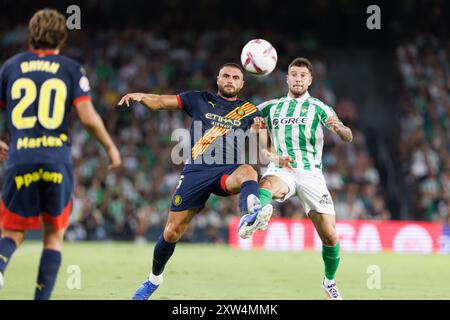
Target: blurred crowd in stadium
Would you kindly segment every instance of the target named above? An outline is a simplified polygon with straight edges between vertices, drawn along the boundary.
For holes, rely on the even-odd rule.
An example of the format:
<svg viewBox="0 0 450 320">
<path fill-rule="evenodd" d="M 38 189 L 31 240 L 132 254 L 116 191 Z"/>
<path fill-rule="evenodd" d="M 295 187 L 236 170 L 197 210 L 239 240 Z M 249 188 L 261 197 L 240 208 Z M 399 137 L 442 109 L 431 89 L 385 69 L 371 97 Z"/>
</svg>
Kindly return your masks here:
<svg viewBox="0 0 450 320">
<path fill-rule="evenodd" d="M 424 212 L 428 220 L 437 220 L 449 223 L 450 199 L 450 40 L 446 43 L 433 36 L 419 36 L 397 47 L 398 66 L 401 77 L 401 93 L 399 102 L 401 106 L 401 136 L 400 147 L 403 170 L 410 192 L 409 192 L 415 212 Z"/>
<path fill-rule="evenodd" d="M 123 94 L 138 91 L 173 94 L 188 90 L 216 91 L 215 76 L 221 63 L 240 59 L 236 54 L 249 38 L 245 32 L 238 39 L 232 30 L 204 32 L 200 38 L 189 32 L 172 34 L 156 30 L 148 31 L 125 29 L 120 32 L 102 31 L 91 33 L 76 32 L 71 35 L 63 53 L 83 63 L 90 79 L 94 103 L 123 154 L 124 166 L 120 171 L 106 173 L 106 156 L 85 131 L 80 129 L 80 123 L 74 119 L 72 133 L 73 156 L 76 176 L 76 188 L 70 230 L 67 235 L 71 239 L 144 239 L 149 226 L 164 226 L 171 195 L 177 183 L 182 166 L 173 164 L 170 157 L 172 148 L 171 133 L 178 128 L 188 128 L 191 120 L 182 112 L 152 112 L 137 104 L 128 109 L 115 106 Z M 427 211 L 429 220 L 448 219 L 450 187 L 449 126 L 450 105 L 449 100 L 450 80 L 449 76 L 450 46 L 418 39 L 414 42 L 398 47 L 398 65 L 401 72 L 403 91 L 401 105 L 403 109 L 401 155 L 416 204 L 415 211 Z M 358 124 L 358 109 L 353 100 L 337 98 L 333 84 L 327 76 L 327 65 L 313 36 L 301 41 L 289 41 L 283 34 L 273 33 L 270 40 L 275 47 L 283 49 L 283 55 L 279 57 L 279 66 L 269 77 L 258 79 L 248 76 L 242 95 L 256 104 L 286 94 L 285 67 L 301 52 L 312 60 L 315 70 L 312 95 L 333 106 L 343 122 L 353 130 L 355 140 L 351 144 L 340 142 L 338 137 L 326 131 L 323 159 L 325 177 L 333 198 L 338 219 L 390 219 L 391 215 L 387 207 L 379 175 L 366 146 L 364 134 Z M 226 225 L 231 217 L 238 215 L 237 197 L 223 198 L 212 196 L 207 206 L 196 218 L 192 228 L 207 227 L 211 241 L 222 241 L 217 235 L 217 229 Z M 26 40 L 26 28 L 18 28 L 4 34 L 0 44 L 3 59 L 21 50 Z M 276 206 L 276 215 L 284 217 L 306 217 L 297 199 Z"/>
</svg>

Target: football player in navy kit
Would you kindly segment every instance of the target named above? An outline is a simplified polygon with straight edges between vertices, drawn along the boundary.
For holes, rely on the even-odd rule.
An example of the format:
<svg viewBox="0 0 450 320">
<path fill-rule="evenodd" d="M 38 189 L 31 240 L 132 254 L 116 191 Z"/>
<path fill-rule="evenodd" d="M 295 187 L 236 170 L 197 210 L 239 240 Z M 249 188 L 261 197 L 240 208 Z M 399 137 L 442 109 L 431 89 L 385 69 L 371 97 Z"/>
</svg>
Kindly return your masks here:
<svg viewBox="0 0 450 320">
<path fill-rule="evenodd" d="M 10 139 L 9 147 L 0 142 L 0 161 L 7 158 L 0 213 L 2 232 L 0 242 L 0 290 L 3 285 L 5 269 L 14 252 L 24 239 L 25 231 L 31 229 L 39 229 L 43 224 L 43 251 L 41 256 L 34 299 L 39 300 L 49 299 L 53 289 L 61 262 L 61 252 L 65 230 L 68 225 L 72 203 L 73 179 L 69 129 L 69 118 L 71 110 L 74 106 L 82 123 L 104 147 L 111 161 L 109 168 L 115 168 L 121 165 L 121 158 L 117 148 L 106 130 L 102 120 L 95 110 L 91 102 L 89 82 L 82 65 L 58 53 L 67 36 L 65 17 L 55 10 L 45 9 L 35 13 L 29 23 L 29 42 L 30 50 L 16 55 L 5 62 L 0 69 L 0 104 L 5 111 Z"/>
<path fill-rule="evenodd" d="M 232 130 L 241 130 L 248 133 L 255 119 L 261 117 L 259 110 L 249 102 L 238 98 L 238 94 L 244 84 L 244 77 L 242 69 L 239 65 L 232 63 L 226 63 L 221 68 L 217 77 L 218 94 L 201 91 L 190 91 L 175 95 L 161 95 L 141 93 L 131 93 L 126 95 L 119 101 L 119 105 L 128 105 L 134 101 L 138 102 L 153 110 L 175 110 L 179 109 L 185 112 L 192 118 L 191 132 L 191 154 L 181 174 L 179 182 L 173 196 L 166 226 L 163 233 L 159 238 L 154 249 L 152 271 L 147 279 L 134 294 L 133 299 L 138 300 L 147 300 L 162 282 L 164 267 L 173 253 L 177 242 L 185 232 L 193 217 L 203 208 L 211 193 L 222 196 L 240 193 L 239 204 L 242 217 L 239 226 L 239 235 L 244 238 L 256 230 L 264 230 L 270 218 L 266 213 L 261 211 L 258 195 L 257 172 L 248 164 L 242 163 L 236 155 L 240 152 L 239 147 L 240 143 L 234 139 L 225 139 L 226 135 Z M 195 131 L 195 122 L 201 123 L 201 135 L 197 139 Z M 202 156 L 209 154 L 217 160 L 212 163 Z"/>
</svg>

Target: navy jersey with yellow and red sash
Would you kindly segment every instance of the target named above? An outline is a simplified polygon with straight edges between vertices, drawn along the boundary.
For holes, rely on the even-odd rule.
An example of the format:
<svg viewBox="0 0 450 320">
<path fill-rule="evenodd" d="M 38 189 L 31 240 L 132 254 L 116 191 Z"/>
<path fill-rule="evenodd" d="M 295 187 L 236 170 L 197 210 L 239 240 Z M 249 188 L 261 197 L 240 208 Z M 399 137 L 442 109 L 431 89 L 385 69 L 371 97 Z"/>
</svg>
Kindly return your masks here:
<svg viewBox="0 0 450 320">
<path fill-rule="evenodd" d="M 225 179 L 231 174 L 245 161 L 244 146 L 244 139 L 250 128 L 254 118 L 261 115 L 260 111 L 250 102 L 239 99 L 232 101 L 227 100 L 218 95 L 202 91 L 189 91 L 177 95 L 179 107 L 192 118 L 192 124 L 190 129 L 191 143 L 191 149 L 190 156 L 181 174 L 179 182 L 172 198 L 171 211 L 179 211 L 202 208 L 212 193 L 222 196 L 230 195 L 225 186 Z"/>
<path fill-rule="evenodd" d="M 225 99 L 218 95 L 207 92 L 199 91 L 188 91 L 177 96 L 180 109 L 187 113 L 192 119 L 192 124 L 190 129 L 191 143 L 191 155 L 186 164 L 203 164 L 208 165 L 235 164 L 242 163 L 244 159 L 242 160 L 245 135 L 248 131 L 254 118 L 258 116 L 262 116 L 261 112 L 251 103 L 247 101 L 239 99 L 231 101 Z"/>
<path fill-rule="evenodd" d="M 5 111 L 9 137 L 9 149 L 2 195 L 1 221 L 4 228 L 21 230 L 39 228 L 40 218 L 58 228 L 67 226 L 73 188 L 72 165 L 70 146 L 69 121 L 72 106 L 83 100 L 90 100 L 89 82 L 81 65 L 71 59 L 49 50 L 37 50 L 17 54 L 3 64 L 0 70 L 0 105 Z"/>
</svg>

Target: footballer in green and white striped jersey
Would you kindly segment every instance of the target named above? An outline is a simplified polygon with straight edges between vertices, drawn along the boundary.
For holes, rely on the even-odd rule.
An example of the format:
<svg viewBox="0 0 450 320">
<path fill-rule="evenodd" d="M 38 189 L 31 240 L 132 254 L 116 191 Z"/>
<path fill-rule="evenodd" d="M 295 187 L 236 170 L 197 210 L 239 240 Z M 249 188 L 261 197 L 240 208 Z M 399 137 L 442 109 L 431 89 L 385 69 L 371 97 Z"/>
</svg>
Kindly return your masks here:
<svg viewBox="0 0 450 320">
<path fill-rule="evenodd" d="M 277 152 L 278 156 L 290 156 L 293 160 L 291 166 L 295 168 L 302 168 L 306 170 L 311 170 L 311 168 L 322 169 L 322 163 L 323 133 L 322 126 L 331 129 L 326 120 L 337 115 L 332 108 L 318 99 L 310 96 L 306 91 L 302 96 L 295 98 L 288 96 L 267 101 L 258 106 L 268 127 L 273 145 L 273 150 Z"/>
<path fill-rule="evenodd" d="M 271 161 L 261 179 L 259 185 L 259 198 L 263 214 L 270 217 L 273 211 L 272 200 L 282 202 L 292 197 L 297 196 L 314 226 L 322 242 L 322 255 L 325 266 L 325 273 L 322 279 L 322 287 L 326 294 L 328 299 L 335 300 L 342 299 L 334 278 L 339 265 L 340 257 L 340 248 L 336 229 L 334 204 L 326 184 L 322 170 L 323 127 L 327 128 L 336 134 L 344 141 L 351 142 L 353 137 L 351 129 L 343 125 L 332 108 L 319 100 L 309 95 L 308 89 L 312 83 L 313 70 L 311 62 L 305 58 L 295 58 L 289 66 L 286 81 L 288 88 L 288 95 L 279 99 L 274 99 L 263 103 L 258 106 L 262 114 L 270 134 L 272 145 L 272 151 L 265 152 Z M 262 148 L 268 148 L 265 145 L 266 135 L 260 141 Z M 259 118 L 256 124 L 261 128 L 265 127 Z"/>
</svg>

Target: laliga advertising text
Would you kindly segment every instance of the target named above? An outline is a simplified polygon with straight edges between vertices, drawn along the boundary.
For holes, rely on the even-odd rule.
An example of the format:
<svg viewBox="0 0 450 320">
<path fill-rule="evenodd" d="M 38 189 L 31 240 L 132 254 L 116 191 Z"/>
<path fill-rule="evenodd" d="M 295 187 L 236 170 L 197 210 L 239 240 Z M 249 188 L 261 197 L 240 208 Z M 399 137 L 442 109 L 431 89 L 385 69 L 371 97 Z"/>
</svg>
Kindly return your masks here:
<svg viewBox="0 0 450 320">
<path fill-rule="evenodd" d="M 242 319 L 246 316 L 264 316 L 269 316 L 270 319 L 280 319 L 277 317 L 273 317 L 278 315 L 278 305 L 274 304 L 217 304 L 213 306 L 207 306 L 195 305 L 197 306 L 179 304 L 178 306 L 174 306 L 171 311 L 172 319 L 178 318 L 181 319 L 185 317 L 177 317 L 179 316 L 190 316 L 190 319 L 195 318 L 202 318 L 207 319 L 211 317 L 215 319 L 221 318 L 226 319 Z M 263 317 L 257 317 L 260 319 Z"/>
</svg>

